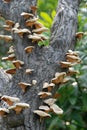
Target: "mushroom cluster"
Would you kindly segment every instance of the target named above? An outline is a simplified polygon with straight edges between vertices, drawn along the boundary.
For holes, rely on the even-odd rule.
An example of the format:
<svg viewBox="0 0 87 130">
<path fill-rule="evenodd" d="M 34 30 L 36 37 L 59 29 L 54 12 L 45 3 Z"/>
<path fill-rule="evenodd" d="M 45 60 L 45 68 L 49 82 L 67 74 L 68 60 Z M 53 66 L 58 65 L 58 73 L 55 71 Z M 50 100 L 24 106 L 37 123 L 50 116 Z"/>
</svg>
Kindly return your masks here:
<svg viewBox="0 0 87 130">
<path fill-rule="evenodd" d="M 10 114 L 10 110 L 13 110 L 17 113 L 15 114 L 20 114 L 22 111 L 23 110 L 26 108 L 30 108 L 29 104 L 25 103 L 21 103 L 19 98 L 15 97 L 7 96 L 8 95 L 3 95 L 1 98 L 2 101 L 6 102 L 8 106 L 7 107 L 7 108 L 4 107 L 0 108 L 0 116 L 6 116 L 9 112 Z"/>
</svg>

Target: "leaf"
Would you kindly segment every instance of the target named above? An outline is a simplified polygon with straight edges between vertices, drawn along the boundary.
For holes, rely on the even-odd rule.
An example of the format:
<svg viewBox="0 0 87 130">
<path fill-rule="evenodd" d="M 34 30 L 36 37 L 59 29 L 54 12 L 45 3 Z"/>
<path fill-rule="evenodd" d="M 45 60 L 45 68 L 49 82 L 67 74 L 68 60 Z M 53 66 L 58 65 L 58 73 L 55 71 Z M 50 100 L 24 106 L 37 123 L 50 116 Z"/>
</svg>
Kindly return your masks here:
<svg viewBox="0 0 87 130">
<path fill-rule="evenodd" d="M 51 13 L 52 18 L 54 19 L 55 15 L 56 15 L 56 11 L 54 9 Z"/>
</svg>

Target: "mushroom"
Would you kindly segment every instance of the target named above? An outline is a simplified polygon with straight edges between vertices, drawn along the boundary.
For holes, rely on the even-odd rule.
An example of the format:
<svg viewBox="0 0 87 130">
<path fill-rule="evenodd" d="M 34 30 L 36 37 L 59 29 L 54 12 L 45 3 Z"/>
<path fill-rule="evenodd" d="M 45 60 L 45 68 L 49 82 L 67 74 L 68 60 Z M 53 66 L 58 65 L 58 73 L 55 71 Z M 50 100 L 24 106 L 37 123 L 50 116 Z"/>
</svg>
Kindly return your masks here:
<svg viewBox="0 0 87 130">
<path fill-rule="evenodd" d="M 41 37 L 42 40 L 48 40 L 48 38 L 42 34 L 38 34 L 34 33 L 34 36 L 37 36 Z"/>
<path fill-rule="evenodd" d="M 12 54 L 7 57 L 3 57 L 2 60 L 10 60 L 11 61 L 15 59 L 15 54 Z"/>
<path fill-rule="evenodd" d="M 6 96 L 8 95 L 3 95 L 1 98 L 1 100 L 5 101 L 9 106 L 11 106 L 15 103 L 20 101 L 20 99 L 16 97 Z"/>
<path fill-rule="evenodd" d="M 81 59 L 77 56 L 72 55 L 68 55 L 66 56 L 67 60 L 68 61 L 72 63 L 76 63 L 74 62 L 79 63 L 81 62 Z"/>
<path fill-rule="evenodd" d="M 37 84 L 37 80 L 32 80 L 32 85 L 36 85 Z"/>
<path fill-rule="evenodd" d="M 45 27 L 43 27 L 36 29 L 32 30 L 33 33 L 41 34 L 42 33 L 49 30 L 49 29 Z"/>
<path fill-rule="evenodd" d="M 4 35 L 0 35 L 0 39 L 2 40 L 6 40 L 4 41 L 9 42 L 13 40 L 12 36 Z"/>
<path fill-rule="evenodd" d="M 37 20 L 34 24 L 34 25 L 36 29 L 44 27 L 43 24 L 38 21 Z"/>
<path fill-rule="evenodd" d="M 61 84 L 64 84 L 66 83 L 71 79 L 67 77 L 65 78 L 64 78 Z"/>
<path fill-rule="evenodd" d="M 11 68 L 13 69 L 9 69 L 5 71 L 6 73 L 11 74 L 15 74 L 16 72 L 16 68 Z"/>
<path fill-rule="evenodd" d="M 61 108 L 55 104 L 54 104 L 50 106 L 50 108 L 54 113 L 59 115 L 63 114 L 63 110 Z"/>
<path fill-rule="evenodd" d="M 14 27 L 12 29 L 13 32 L 18 30 L 20 26 L 19 23 L 15 23 Z"/>
<path fill-rule="evenodd" d="M 50 81 L 55 84 L 57 84 L 61 83 L 66 75 L 66 73 L 64 72 L 60 72 L 62 73 L 57 72 L 55 75 L 55 78 L 54 78 Z"/>
<path fill-rule="evenodd" d="M 1 0 L 4 1 L 6 3 L 8 3 L 12 0 Z"/>
<path fill-rule="evenodd" d="M 11 32 L 11 27 L 8 26 L 10 25 L 3 25 L 4 30 Z"/>
<path fill-rule="evenodd" d="M 50 92 L 42 92 L 44 91 L 40 92 L 37 94 L 41 97 L 39 98 L 45 98 L 52 95 Z"/>
<path fill-rule="evenodd" d="M 26 19 L 31 18 L 29 17 L 34 17 L 34 15 L 30 13 L 22 12 L 21 15 L 22 16 Z"/>
<path fill-rule="evenodd" d="M 31 74 L 34 70 L 35 69 L 26 69 L 26 74 Z"/>
<path fill-rule="evenodd" d="M 52 98 L 51 98 L 44 100 L 44 103 L 50 106 L 54 104 L 56 101 L 56 99 Z"/>
<path fill-rule="evenodd" d="M 10 26 L 8 27 L 11 27 L 15 25 L 15 23 L 11 20 L 6 20 L 6 24 Z"/>
<path fill-rule="evenodd" d="M 81 39 L 82 39 L 82 38 L 84 34 L 84 32 L 77 32 L 76 34 L 76 38 Z"/>
<path fill-rule="evenodd" d="M 26 53 L 31 53 L 33 51 L 34 47 L 35 46 L 29 46 L 24 49 Z"/>
<path fill-rule="evenodd" d="M 9 110 L 5 108 L 0 108 L 0 116 L 4 116 L 9 113 Z"/>
<path fill-rule="evenodd" d="M 47 88 L 49 92 L 51 91 L 54 86 L 55 88 L 55 84 L 54 83 L 50 83 L 50 84 L 46 82 L 43 84 L 43 89 L 46 89 Z"/>
<path fill-rule="evenodd" d="M 26 21 L 25 25 L 28 26 L 33 26 L 38 19 L 39 18 L 32 18 L 34 19 L 30 19 Z"/>
<path fill-rule="evenodd" d="M 9 46 L 9 51 L 6 53 L 10 54 L 14 53 L 14 49 L 12 45 L 10 48 Z"/>
<path fill-rule="evenodd" d="M 79 71 L 74 70 L 74 68 L 70 67 L 67 73 L 68 76 L 71 76 L 75 74 L 79 74 Z"/>
<path fill-rule="evenodd" d="M 25 92 L 27 87 L 30 86 L 31 86 L 31 84 L 23 82 L 21 82 L 17 84 L 21 87 L 21 88 L 23 92 Z"/>
<path fill-rule="evenodd" d="M 25 108 L 30 108 L 30 105 L 26 103 L 17 103 L 13 106 L 9 107 L 9 110 L 13 110 L 17 113 L 15 114 L 20 114 L 22 110 L 27 109 Z"/>
<path fill-rule="evenodd" d="M 37 41 L 43 41 L 41 37 L 37 35 L 28 35 L 28 38 L 33 40 L 31 41 L 33 42 L 37 42 L 35 41 L 39 42 Z"/>
<path fill-rule="evenodd" d="M 22 38 L 24 34 L 30 34 L 32 32 L 28 31 L 30 30 L 25 28 L 23 29 L 17 29 L 13 32 L 16 33 Z"/>
<path fill-rule="evenodd" d="M 72 63 L 70 62 L 66 62 L 62 61 L 60 62 L 61 68 L 68 68 L 72 66 Z"/>
<path fill-rule="evenodd" d="M 65 54 L 67 55 L 71 55 L 78 56 L 78 52 L 77 51 L 67 50 L 69 51 Z"/>
<path fill-rule="evenodd" d="M 16 60 L 12 62 L 15 67 L 19 69 L 19 67 L 20 69 L 22 65 L 23 67 L 24 63 L 25 62 L 18 60 Z"/>
<path fill-rule="evenodd" d="M 44 105 L 43 105 L 39 107 L 40 110 L 44 110 L 46 113 L 50 112 L 50 108 L 48 106 Z"/>
<path fill-rule="evenodd" d="M 33 14 L 36 14 L 36 12 L 38 8 L 37 6 L 31 6 L 31 11 L 32 9 Z"/>
</svg>

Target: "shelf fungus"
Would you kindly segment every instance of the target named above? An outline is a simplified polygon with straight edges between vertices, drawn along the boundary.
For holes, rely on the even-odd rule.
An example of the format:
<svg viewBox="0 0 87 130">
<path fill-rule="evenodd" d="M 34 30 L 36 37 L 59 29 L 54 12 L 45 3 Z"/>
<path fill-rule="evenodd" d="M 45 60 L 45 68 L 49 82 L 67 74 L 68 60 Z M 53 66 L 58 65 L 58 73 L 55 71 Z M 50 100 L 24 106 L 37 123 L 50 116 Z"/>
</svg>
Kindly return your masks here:
<svg viewBox="0 0 87 130">
<path fill-rule="evenodd" d="M 3 25 L 4 30 L 11 32 L 11 27 L 8 26 L 10 25 Z"/>
<path fill-rule="evenodd" d="M 46 113 L 50 112 L 50 108 L 48 106 L 44 105 L 40 106 L 39 105 L 39 109 L 45 111 Z"/>
<path fill-rule="evenodd" d="M 55 84 L 63 83 L 62 82 L 63 80 L 66 75 L 66 73 L 64 72 L 60 72 L 62 73 L 57 72 L 55 75 L 55 78 L 54 78 L 50 81 Z"/>
<path fill-rule="evenodd" d="M 38 21 L 37 20 L 34 24 L 35 28 L 38 29 L 44 27 L 43 24 Z"/>
<path fill-rule="evenodd" d="M 19 60 L 14 60 L 16 61 L 12 61 L 13 65 L 18 69 L 20 69 L 24 64 L 24 62 Z"/>
<path fill-rule="evenodd" d="M 61 108 L 55 104 L 54 104 L 50 106 L 50 108 L 54 113 L 59 115 L 63 114 L 63 110 Z"/>
<path fill-rule="evenodd" d="M 71 55 L 67 55 L 66 57 L 68 62 L 75 63 L 76 62 L 77 63 L 81 63 L 81 59 L 77 56 Z"/>
<path fill-rule="evenodd" d="M 33 85 L 31 85 L 31 84 L 23 82 L 21 82 L 17 84 L 21 87 L 21 88 L 24 93 L 26 92 L 26 88 Z"/>
<path fill-rule="evenodd" d="M 78 39 L 82 39 L 82 38 L 84 34 L 84 32 L 77 32 L 76 35 L 77 40 Z"/>
<path fill-rule="evenodd" d="M 31 13 L 22 12 L 21 15 L 22 16 L 26 19 L 31 18 L 33 18 L 35 16 Z"/>
<path fill-rule="evenodd" d="M 43 27 L 36 29 L 32 30 L 33 33 L 41 34 L 42 33 L 49 30 L 49 29 L 45 27 Z"/>
<path fill-rule="evenodd" d="M 75 74 L 79 74 L 79 72 L 80 71 L 74 70 L 74 68 L 70 67 L 67 73 L 68 76 L 71 76 Z"/>
<path fill-rule="evenodd" d="M 15 47 L 11 46 L 9 47 L 9 51 L 6 53 L 10 54 L 14 53 L 14 48 Z"/>
<path fill-rule="evenodd" d="M 29 74 L 33 74 L 31 73 L 35 70 L 33 69 L 26 69 L 26 72 L 24 73 Z"/>
<path fill-rule="evenodd" d="M 61 68 L 68 68 L 72 66 L 72 64 L 73 63 L 69 62 L 62 61 L 60 62 Z"/>
<path fill-rule="evenodd" d="M 9 106 L 11 106 L 15 103 L 19 102 L 20 100 L 20 99 L 16 97 L 6 96 L 8 95 L 3 95 L 1 99 L 2 100 L 6 102 Z"/>
<path fill-rule="evenodd" d="M 10 26 L 8 27 L 12 27 L 16 24 L 11 20 L 6 20 L 6 24 Z"/>
<path fill-rule="evenodd" d="M 61 84 L 64 84 L 68 82 L 69 80 L 70 82 L 70 78 L 69 77 L 65 77 L 62 82 Z"/>
<path fill-rule="evenodd" d="M 34 19 L 30 19 L 26 21 L 25 25 L 28 27 L 29 26 L 33 26 L 38 19 L 39 18 L 32 18 Z"/>
<path fill-rule="evenodd" d="M 80 52 L 76 51 L 68 50 L 69 51 L 65 54 L 67 55 L 71 55 L 78 56 L 78 53 Z"/>
<path fill-rule="evenodd" d="M 54 83 L 50 83 L 50 84 L 46 82 L 43 84 L 43 89 L 48 89 L 48 93 L 49 92 L 51 91 L 54 86 L 55 88 L 55 84 Z"/>
<path fill-rule="evenodd" d="M 33 112 L 39 116 L 40 116 L 40 123 L 42 119 L 46 117 L 51 117 L 51 115 L 41 110 L 34 110 Z"/>
<path fill-rule="evenodd" d="M 37 94 L 41 97 L 39 98 L 45 98 L 52 95 L 50 92 L 42 92 L 44 91 L 40 92 Z"/>
<path fill-rule="evenodd" d="M 16 68 L 11 68 L 13 69 L 7 69 L 5 72 L 9 74 L 15 74 L 16 72 Z"/>
<path fill-rule="evenodd" d="M 20 114 L 22 111 L 23 110 L 27 108 L 30 108 L 30 105 L 26 103 L 17 103 L 13 106 L 9 107 L 9 110 L 13 110 L 17 113 L 15 114 Z"/>
<path fill-rule="evenodd" d="M 30 29 L 23 28 L 25 29 L 17 29 L 13 32 L 16 33 L 22 38 L 24 34 L 30 34 L 32 33 L 28 30 Z"/>
<path fill-rule="evenodd" d="M 19 23 L 15 23 L 14 27 L 12 29 L 13 32 L 19 29 L 20 25 Z"/>
<path fill-rule="evenodd" d="M 0 116 L 4 116 L 8 114 L 9 112 L 9 110 L 5 108 L 0 108 Z"/>
<path fill-rule="evenodd" d="M 3 40 L 5 40 L 7 42 L 11 42 L 13 40 L 12 36 L 4 35 L 0 35 L 0 39 Z"/>
<path fill-rule="evenodd" d="M 2 60 L 8 60 L 13 61 L 15 58 L 15 54 L 11 54 L 7 57 L 3 57 Z"/>
<path fill-rule="evenodd" d="M 33 51 L 34 47 L 35 46 L 29 46 L 24 49 L 26 53 L 31 53 Z"/>
<path fill-rule="evenodd" d="M 35 42 L 38 41 L 36 42 L 43 41 L 41 37 L 37 35 L 28 35 L 28 38 L 32 40 L 32 42 Z"/>
<path fill-rule="evenodd" d="M 52 98 L 51 98 L 44 100 L 44 103 L 50 106 L 54 104 L 56 101 L 56 99 Z"/>
<path fill-rule="evenodd" d="M 36 14 L 38 7 L 36 6 L 31 6 L 31 11 L 32 9 L 33 14 Z"/>
</svg>

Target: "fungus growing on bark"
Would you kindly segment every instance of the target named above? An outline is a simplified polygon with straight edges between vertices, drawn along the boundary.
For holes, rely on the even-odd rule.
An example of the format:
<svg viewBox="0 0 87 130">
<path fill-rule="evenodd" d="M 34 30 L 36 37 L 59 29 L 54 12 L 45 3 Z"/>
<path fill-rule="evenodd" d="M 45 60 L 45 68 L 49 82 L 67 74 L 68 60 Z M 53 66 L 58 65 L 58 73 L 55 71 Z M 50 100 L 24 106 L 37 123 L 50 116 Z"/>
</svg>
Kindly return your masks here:
<svg viewBox="0 0 87 130">
<path fill-rule="evenodd" d="M 77 62 L 75 63 L 80 63 L 81 61 L 81 59 L 77 56 L 72 55 L 68 55 L 66 56 L 67 60 L 68 61 L 73 63 Z"/>
<path fill-rule="evenodd" d="M 82 39 L 82 38 L 84 34 L 84 32 L 77 32 L 76 35 L 77 40 L 78 39 Z"/>
<path fill-rule="evenodd" d="M 3 57 L 2 60 L 10 60 L 11 61 L 15 59 L 15 54 L 11 54 L 7 57 Z"/>
<path fill-rule="evenodd" d="M 24 28 L 26 29 L 17 29 L 13 32 L 16 33 L 22 38 L 24 34 L 28 34 L 32 33 L 28 30 L 30 29 L 28 29 Z"/>
<path fill-rule="evenodd" d="M 16 72 L 16 68 L 11 68 L 13 69 L 9 69 L 5 71 L 6 73 L 11 74 L 15 74 Z"/>
<path fill-rule="evenodd" d="M 31 16 L 33 19 L 34 15 L 30 13 L 22 12 L 21 15 L 22 16 L 26 19 L 30 18 Z"/>
<path fill-rule="evenodd" d="M 37 94 L 41 97 L 39 98 L 45 98 L 52 95 L 50 92 L 40 92 Z"/>
<path fill-rule="evenodd" d="M 52 98 L 51 98 L 44 100 L 44 103 L 50 106 L 54 104 L 56 101 L 56 99 Z"/>
<path fill-rule="evenodd" d="M 33 33 L 41 34 L 42 33 L 49 30 L 49 29 L 45 27 L 43 27 L 36 29 L 32 30 Z"/>
<path fill-rule="evenodd" d="M 12 62 L 15 67 L 19 69 L 24 65 L 24 62 L 19 60 L 16 60 Z"/>
<path fill-rule="evenodd" d="M 43 41 L 41 37 L 37 35 L 28 35 L 28 38 L 33 40 L 31 41 L 33 42 L 38 41 L 36 42 Z"/>
<path fill-rule="evenodd" d="M 6 24 L 10 26 L 8 27 L 11 27 L 15 25 L 15 23 L 11 20 L 6 20 Z"/>
<path fill-rule="evenodd" d="M 11 46 L 9 47 L 9 51 L 6 53 L 10 54 L 14 53 L 14 48 L 15 47 Z"/>
<path fill-rule="evenodd" d="M 26 74 L 31 74 L 34 70 L 35 69 L 26 69 L 26 73 L 25 71 Z"/>
<path fill-rule="evenodd" d="M 43 24 L 38 21 L 37 20 L 34 24 L 35 28 L 38 29 L 44 27 Z"/>
<path fill-rule="evenodd" d="M 23 92 L 26 92 L 26 88 L 33 85 L 31 85 L 31 84 L 23 82 L 21 82 L 17 84 L 21 87 L 21 88 Z"/>
<path fill-rule="evenodd" d="M 34 47 L 35 46 L 29 46 L 24 49 L 26 53 L 31 53 L 33 51 Z"/>
<path fill-rule="evenodd" d="M 50 108 L 54 113 L 59 115 L 63 114 L 63 110 L 61 108 L 55 104 L 54 104 L 50 106 Z"/>
<path fill-rule="evenodd" d="M 31 11 L 32 9 L 33 14 L 36 14 L 38 7 L 36 6 L 31 6 Z"/>
<path fill-rule="evenodd" d="M 3 25 L 4 30 L 11 32 L 11 27 L 8 26 L 10 25 Z"/>
<path fill-rule="evenodd" d="M 35 23 L 38 19 L 39 18 L 35 18 L 27 20 L 25 24 L 27 27 L 30 26 L 34 25 Z"/>
<path fill-rule="evenodd" d="M 67 50 L 69 51 L 65 54 L 67 55 L 71 55 L 78 56 L 78 52 L 77 51 Z"/>
<path fill-rule="evenodd" d="M 9 112 L 9 110 L 5 108 L 0 108 L 0 116 L 4 116 L 8 114 Z"/>
<path fill-rule="evenodd" d="M 60 72 L 62 73 L 57 72 L 55 75 L 55 78 L 54 78 L 50 81 L 55 84 L 57 84 L 61 83 L 66 75 L 66 73 L 64 72 Z"/>
<path fill-rule="evenodd" d="M 20 99 L 16 97 L 6 96 L 8 95 L 3 95 L 1 98 L 1 100 L 5 101 L 9 106 L 11 106 L 15 103 L 19 102 L 20 100 Z"/>
<path fill-rule="evenodd" d="M 45 105 L 41 105 L 43 106 L 39 106 L 40 111 L 41 110 L 43 110 L 47 113 L 50 112 L 50 108 L 47 106 Z"/>
<path fill-rule="evenodd" d="M 60 62 L 61 68 L 68 68 L 72 66 L 72 64 L 73 63 L 69 62 L 62 61 Z"/>
<path fill-rule="evenodd" d="M 36 85 L 37 84 L 37 80 L 32 80 L 32 85 Z"/>
<path fill-rule="evenodd" d="M 79 71 L 74 70 L 74 68 L 70 67 L 67 73 L 68 76 L 71 76 L 75 74 L 79 74 Z"/>
<path fill-rule="evenodd" d="M 22 111 L 23 110 L 27 108 L 30 108 L 30 105 L 26 103 L 17 103 L 13 106 L 9 107 L 9 110 L 13 110 L 17 113 L 15 114 L 20 114 Z"/>
<path fill-rule="evenodd" d="M 43 89 L 48 89 L 49 93 L 51 91 L 54 86 L 55 88 L 55 84 L 54 83 L 50 83 L 50 84 L 46 82 L 43 84 Z"/>
<path fill-rule="evenodd" d="M 0 35 L 0 39 L 3 40 L 5 40 L 7 42 L 11 42 L 13 40 L 12 36 L 4 35 Z"/>
<path fill-rule="evenodd" d="M 65 77 L 62 82 L 61 84 L 64 84 L 68 82 L 69 80 L 70 82 L 70 78 L 69 77 Z"/>
</svg>

